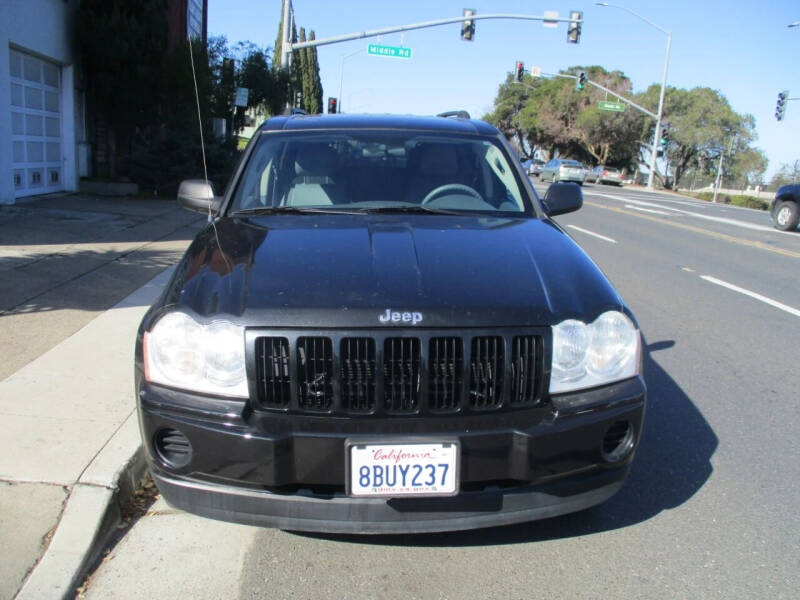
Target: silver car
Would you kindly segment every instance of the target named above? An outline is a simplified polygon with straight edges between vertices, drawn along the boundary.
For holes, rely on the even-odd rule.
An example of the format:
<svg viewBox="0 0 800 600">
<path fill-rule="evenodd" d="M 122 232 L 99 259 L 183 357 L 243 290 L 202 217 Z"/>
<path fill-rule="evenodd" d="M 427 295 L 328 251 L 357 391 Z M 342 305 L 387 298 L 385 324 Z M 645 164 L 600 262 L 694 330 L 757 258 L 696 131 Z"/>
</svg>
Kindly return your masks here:
<svg viewBox="0 0 800 600">
<path fill-rule="evenodd" d="M 600 165 L 590 170 L 585 179 L 586 182 L 609 183 L 621 186 L 623 182 L 622 175 L 618 169 L 604 165 Z"/>
<path fill-rule="evenodd" d="M 556 158 L 549 161 L 542 169 L 539 179 L 543 182 L 548 180 L 552 182 L 575 182 L 582 186 L 584 179 L 584 167 L 580 162 L 569 159 Z"/>
</svg>

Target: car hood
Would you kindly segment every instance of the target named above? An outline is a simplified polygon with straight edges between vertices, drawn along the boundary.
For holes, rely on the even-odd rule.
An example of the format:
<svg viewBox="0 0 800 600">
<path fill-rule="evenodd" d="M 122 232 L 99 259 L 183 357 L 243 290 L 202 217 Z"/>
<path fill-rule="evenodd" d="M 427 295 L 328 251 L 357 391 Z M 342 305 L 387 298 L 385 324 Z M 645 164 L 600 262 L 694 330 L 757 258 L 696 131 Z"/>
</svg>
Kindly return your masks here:
<svg viewBox="0 0 800 600">
<path fill-rule="evenodd" d="M 585 253 L 553 221 L 530 218 L 496 218 L 461 216 L 401 215 L 340 215 L 312 214 L 219 219 L 199 234 L 182 260 L 162 298 L 161 307 L 178 305 L 207 319 L 222 317 L 242 324 L 281 327 L 355 327 L 412 326 L 410 314 L 418 327 L 551 325 L 569 317 L 593 318 L 605 310 L 624 308 L 620 297 Z"/>
</svg>

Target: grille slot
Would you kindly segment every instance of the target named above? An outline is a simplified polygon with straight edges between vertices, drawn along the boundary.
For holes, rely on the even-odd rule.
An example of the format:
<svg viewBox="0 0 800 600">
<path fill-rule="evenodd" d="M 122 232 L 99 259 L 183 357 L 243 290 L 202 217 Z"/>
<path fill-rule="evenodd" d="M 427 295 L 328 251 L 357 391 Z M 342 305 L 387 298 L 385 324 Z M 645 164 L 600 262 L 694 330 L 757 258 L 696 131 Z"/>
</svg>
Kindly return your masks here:
<svg viewBox="0 0 800 600">
<path fill-rule="evenodd" d="M 513 338 L 511 368 L 512 372 L 510 402 L 513 405 L 534 405 L 540 400 L 541 394 L 539 387 L 541 380 L 541 339 L 536 336 L 525 336 Z"/>
<path fill-rule="evenodd" d="M 437 411 L 455 411 L 460 407 L 463 372 L 463 348 L 461 339 L 454 337 L 430 339 L 429 356 L 429 373 L 428 408 Z"/>
<path fill-rule="evenodd" d="M 262 337 L 257 339 L 256 348 L 256 361 L 259 401 L 263 406 L 271 408 L 285 408 L 289 405 L 291 397 L 289 359 L 289 343 L 286 338 L 274 337 Z"/>
<path fill-rule="evenodd" d="M 375 409 L 376 356 L 375 341 L 371 338 L 342 338 L 340 349 L 340 373 L 342 405 L 345 410 L 356 412 L 371 412 Z"/>
<path fill-rule="evenodd" d="M 470 368 L 471 380 L 469 394 L 470 406 L 476 409 L 488 409 L 501 405 L 502 399 L 504 364 L 504 357 L 503 338 L 496 336 L 472 338 L 472 350 L 470 362 Z"/>
<path fill-rule="evenodd" d="M 331 408 L 333 397 L 332 375 L 333 371 L 333 352 L 332 341 L 326 337 L 300 337 L 297 342 L 298 403 L 301 409 L 326 411 Z"/>
<path fill-rule="evenodd" d="M 384 408 L 390 412 L 415 412 L 419 405 L 421 376 L 420 369 L 420 340 L 416 338 L 386 338 L 384 345 L 383 367 L 384 383 L 383 387 L 384 395 Z"/>
</svg>

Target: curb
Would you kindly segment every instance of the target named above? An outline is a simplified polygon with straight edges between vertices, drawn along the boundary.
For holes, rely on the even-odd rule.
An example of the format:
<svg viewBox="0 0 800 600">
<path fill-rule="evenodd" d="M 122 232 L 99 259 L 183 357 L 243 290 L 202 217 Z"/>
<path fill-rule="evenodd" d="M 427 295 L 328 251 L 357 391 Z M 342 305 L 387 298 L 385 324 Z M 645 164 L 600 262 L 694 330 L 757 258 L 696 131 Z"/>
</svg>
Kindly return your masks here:
<svg viewBox="0 0 800 600">
<path fill-rule="evenodd" d="M 69 494 L 50 542 L 14 597 L 18 600 L 39 600 L 43 598 L 74 598 L 76 591 L 92 568 L 96 566 L 106 545 L 110 542 L 122 520 L 122 508 L 127 504 L 143 481 L 147 471 L 140 435 L 137 410 L 133 401 L 133 365 L 131 361 L 129 369 L 123 369 L 129 374 L 119 381 L 94 390 L 92 394 L 111 394 L 131 403 L 127 412 L 120 415 L 119 425 L 90 459 L 77 478 L 69 487 Z M 161 291 L 175 268 L 171 267 L 163 271 L 111 309 L 136 310 L 139 317 L 132 317 L 129 312 L 121 313 L 124 320 L 136 322 Z M 90 327 L 99 327 L 96 319 L 74 335 L 79 335 Z M 130 342 L 122 344 L 132 350 L 132 336 Z M 135 325 L 129 323 L 126 327 L 133 327 L 131 334 L 135 333 Z"/>
<path fill-rule="evenodd" d="M 140 441 L 136 412 L 133 411 L 103 449 L 91 463 L 82 477 L 72 488 L 54 535 L 47 549 L 24 583 L 15 598 L 19 600 L 37 600 L 43 598 L 74 598 L 75 591 L 99 558 L 121 521 L 121 509 L 130 499 L 146 476 L 146 465 Z M 104 470 L 104 465 L 115 463 L 119 465 L 112 477 L 110 486 L 93 482 L 90 472 Z"/>
</svg>

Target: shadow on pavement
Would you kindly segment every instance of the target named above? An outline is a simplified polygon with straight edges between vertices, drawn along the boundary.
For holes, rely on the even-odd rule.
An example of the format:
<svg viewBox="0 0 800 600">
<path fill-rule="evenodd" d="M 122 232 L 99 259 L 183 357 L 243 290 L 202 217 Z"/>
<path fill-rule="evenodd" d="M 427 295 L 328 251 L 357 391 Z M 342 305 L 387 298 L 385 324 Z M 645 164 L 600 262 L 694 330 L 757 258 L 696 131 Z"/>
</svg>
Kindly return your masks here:
<svg viewBox="0 0 800 600">
<path fill-rule="evenodd" d="M 664 511 L 679 507 L 693 496 L 708 480 L 713 469 L 710 461 L 718 445 L 717 436 L 691 400 L 670 376 L 651 356 L 652 352 L 672 347 L 674 341 L 663 341 L 649 345 L 646 350 L 644 364 L 648 395 L 648 402 L 643 436 L 629 478 L 619 493 L 604 504 L 586 511 L 540 521 L 473 531 L 416 535 L 357 536 L 351 535 L 294 534 L 317 539 L 364 544 L 428 547 L 477 546 L 514 544 L 580 536 L 627 527 L 646 521 Z M 267 543 L 258 533 L 254 544 Z"/>
<path fill-rule="evenodd" d="M 90 312 L 103 311 L 109 309 L 164 270 L 178 262 L 189 242 L 185 241 L 174 249 L 139 249 L 121 254 L 117 250 L 97 251 L 73 251 L 69 256 L 52 255 L 20 268 L 0 270 L 4 276 L 0 279 L 0 316 L 71 309 Z"/>
</svg>

